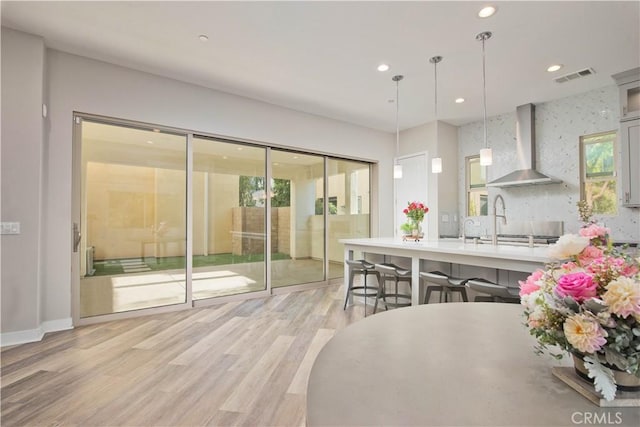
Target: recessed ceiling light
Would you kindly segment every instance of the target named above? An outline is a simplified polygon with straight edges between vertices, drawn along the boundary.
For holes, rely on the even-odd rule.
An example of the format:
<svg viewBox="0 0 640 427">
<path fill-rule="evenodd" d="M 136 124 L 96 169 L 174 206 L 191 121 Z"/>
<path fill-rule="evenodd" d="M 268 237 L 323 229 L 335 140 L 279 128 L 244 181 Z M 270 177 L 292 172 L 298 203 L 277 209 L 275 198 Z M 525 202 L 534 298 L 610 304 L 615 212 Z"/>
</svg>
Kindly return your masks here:
<svg viewBox="0 0 640 427">
<path fill-rule="evenodd" d="M 460 104 L 460 103 L 464 103 L 465 101 L 465 99 L 463 98 L 456 98 L 455 101 L 455 103 Z"/>
<path fill-rule="evenodd" d="M 228 159 L 228 157 L 226 156 L 221 157 L 224 159 Z"/>
<path fill-rule="evenodd" d="M 300 157 L 298 156 L 293 156 L 293 159 L 297 159 Z"/>
<path fill-rule="evenodd" d="M 198 37 L 200 41 L 205 42 L 209 40 L 207 39 L 209 39 L 207 35 L 201 34 L 203 35 L 199 35 Z"/>
<path fill-rule="evenodd" d="M 237 147 L 238 152 L 239 151 L 242 151 L 243 149 L 243 147 Z"/>
<path fill-rule="evenodd" d="M 381 72 L 388 71 L 390 67 L 389 66 L 388 64 L 383 64 L 385 63 L 381 64 L 377 67 L 377 70 Z"/>
<path fill-rule="evenodd" d="M 154 127 L 153 132 L 159 133 L 160 131 L 160 129 L 155 128 Z"/>
<path fill-rule="evenodd" d="M 560 64 L 556 64 L 549 66 L 547 69 L 548 72 L 554 72 L 560 70 L 563 66 Z"/>
<path fill-rule="evenodd" d="M 493 6 L 487 6 L 483 8 L 478 12 L 478 16 L 481 18 L 487 18 L 495 14 L 497 8 Z"/>
<path fill-rule="evenodd" d="M 146 143 L 149 144 L 153 144 L 153 141 L 149 140 L 147 140 Z"/>
</svg>

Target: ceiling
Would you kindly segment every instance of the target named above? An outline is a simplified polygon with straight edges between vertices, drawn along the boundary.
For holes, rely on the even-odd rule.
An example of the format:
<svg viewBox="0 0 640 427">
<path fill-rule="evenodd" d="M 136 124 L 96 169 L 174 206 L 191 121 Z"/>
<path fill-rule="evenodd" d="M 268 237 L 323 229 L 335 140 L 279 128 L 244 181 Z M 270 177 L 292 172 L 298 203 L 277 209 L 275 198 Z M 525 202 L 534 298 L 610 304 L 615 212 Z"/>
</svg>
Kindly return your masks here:
<svg viewBox="0 0 640 427">
<path fill-rule="evenodd" d="M 292 1 L 288 2 L 147 1 L 135 2 L 41 2 L 1 1 L 2 25 L 41 36 L 48 47 L 164 76 L 322 116 L 394 133 L 396 126 L 396 85 L 391 79 L 396 73 L 406 76 L 400 83 L 399 119 L 401 130 L 435 120 L 434 91 L 434 67 L 428 59 L 438 54 L 444 58 L 438 66 L 438 119 L 456 125 L 482 119 L 482 45 L 475 38 L 480 31 L 493 31 L 493 37 L 485 42 L 488 116 L 514 111 L 517 105 L 549 101 L 613 84 L 612 74 L 640 66 L 640 1 L 492 2 L 499 8 L 494 17 L 479 19 L 476 12 L 487 3 L 459 1 L 437 2 Z M 596 74 L 561 84 L 554 82 L 555 77 L 591 67 Z M 553 74 L 545 69 L 556 62 L 565 66 Z M 388 72 L 378 72 L 375 67 L 383 62 L 392 66 Z M 458 96 L 467 99 L 462 105 L 453 102 Z M 201 34 L 208 35 L 208 42 L 198 40 Z"/>
</svg>

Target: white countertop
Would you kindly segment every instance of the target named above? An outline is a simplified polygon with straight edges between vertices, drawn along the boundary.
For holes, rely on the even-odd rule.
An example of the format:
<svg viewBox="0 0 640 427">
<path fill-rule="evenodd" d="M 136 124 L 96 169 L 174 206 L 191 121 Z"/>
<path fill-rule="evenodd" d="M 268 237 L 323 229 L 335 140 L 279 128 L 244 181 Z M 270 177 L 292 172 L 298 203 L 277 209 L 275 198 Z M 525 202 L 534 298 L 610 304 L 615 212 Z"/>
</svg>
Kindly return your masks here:
<svg viewBox="0 0 640 427">
<path fill-rule="evenodd" d="M 458 240 L 449 239 L 439 240 L 404 241 L 400 238 L 361 238 L 359 239 L 343 239 L 339 241 L 349 247 L 365 247 L 397 250 L 411 252 L 423 252 L 428 259 L 428 253 L 447 254 L 458 256 L 471 256 L 530 262 L 543 264 L 551 261 L 547 254 L 548 246 L 541 246 L 530 248 L 526 246 L 513 246 L 505 244 L 495 245 L 469 242 L 465 244 Z"/>
</svg>

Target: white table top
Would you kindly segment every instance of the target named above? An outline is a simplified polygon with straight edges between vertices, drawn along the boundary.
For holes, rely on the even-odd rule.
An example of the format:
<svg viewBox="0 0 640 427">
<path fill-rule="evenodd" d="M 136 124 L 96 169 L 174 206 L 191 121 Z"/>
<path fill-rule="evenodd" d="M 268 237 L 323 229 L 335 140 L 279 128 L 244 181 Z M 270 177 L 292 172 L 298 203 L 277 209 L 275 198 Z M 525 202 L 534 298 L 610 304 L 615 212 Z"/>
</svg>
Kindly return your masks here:
<svg viewBox="0 0 640 427">
<path fill-rule="evenodd" d="M 352 324 L 329 341 L 317 357 L 310 376 L 307 395 L 307 426 L 324 426 L 416 425 L 425 426 L 570 426 L 585 420 L 585 414 L 606 414 L 612 421 L 623 420 L 616 425 L 640 426 L 640 410 L 636 408 L 599 408 L 552 375 L 551 366 L 572 364 L 567 357 L 563 362 L 533 354 L 534 340 L 523 325 L 522 308 L 515 304 L 481 303 L 450 303 L 421 305 L 379 313 Z"/>
</svg>

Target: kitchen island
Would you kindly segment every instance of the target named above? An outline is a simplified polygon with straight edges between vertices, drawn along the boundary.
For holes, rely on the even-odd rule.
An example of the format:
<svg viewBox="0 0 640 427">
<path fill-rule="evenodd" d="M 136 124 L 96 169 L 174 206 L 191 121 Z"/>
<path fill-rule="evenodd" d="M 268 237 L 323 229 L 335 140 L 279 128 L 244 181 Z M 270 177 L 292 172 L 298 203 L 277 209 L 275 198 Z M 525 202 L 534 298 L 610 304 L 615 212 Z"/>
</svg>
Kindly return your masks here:
<svg viewBox="0 0 640 427">
<path fill-rule="evenodd" d="M 502 244 L 498 245 L 467 243 L 456 240 L 440 240 L 404 241 L 400 238 L 362 238 L 360 239 L 343 239 L 339 241 L 344 245 L 344 259 L 353 259 L 354 250 L 375 254 L 405 257 L 411 259 L 412 281 L 412 305 L 418 305 L 420 290 L 419 284 L 420 260 L 427 260 L 521 272 L 530 273 L 552 260 L 547 256 L 548 246 L 540 246 L 531 248 L 526 246 L 514 246 Z M 348 266 L 345 262 L 344 278 L 349 277 Z"/>
</svg>

